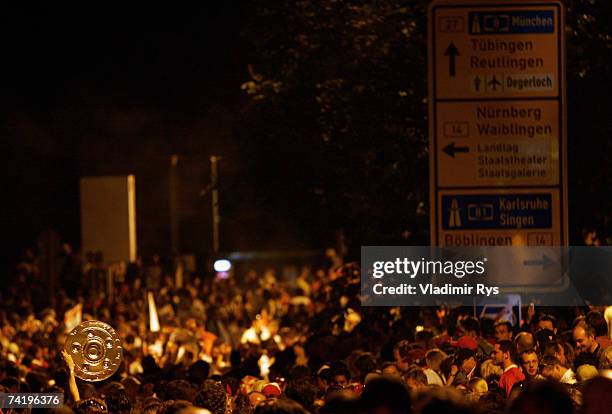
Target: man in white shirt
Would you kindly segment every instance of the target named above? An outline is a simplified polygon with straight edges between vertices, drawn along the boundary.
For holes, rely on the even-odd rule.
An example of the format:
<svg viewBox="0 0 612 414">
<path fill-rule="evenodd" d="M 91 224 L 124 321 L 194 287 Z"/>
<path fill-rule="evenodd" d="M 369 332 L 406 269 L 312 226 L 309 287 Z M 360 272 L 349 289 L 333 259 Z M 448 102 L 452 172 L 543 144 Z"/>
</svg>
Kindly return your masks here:
<svg viewBox="0 0 612 414">
<path fill-rule="evenodd" d="M 442 362 L 447 356 L 444 352 L 438 349 L 432 349 L 427 352 L 425 357 L 427 366 L 428 367 L 422 371 L 426 376 L 428 385 L 433 385 L 444 386 L 446 382 L 443 375 L 441 375 L 440 370 L 440 366 Z"/>
<path fill-rule="evenodd" d="M 565 384 L 573 385 L 577 382 L 575 373 L 571 369 L 566 367 L 561 363 L 559 359 L 553 356 L 544 356 L 542 359 L 541 368 L 540 372 L 543 377 Z"/>
</svg>

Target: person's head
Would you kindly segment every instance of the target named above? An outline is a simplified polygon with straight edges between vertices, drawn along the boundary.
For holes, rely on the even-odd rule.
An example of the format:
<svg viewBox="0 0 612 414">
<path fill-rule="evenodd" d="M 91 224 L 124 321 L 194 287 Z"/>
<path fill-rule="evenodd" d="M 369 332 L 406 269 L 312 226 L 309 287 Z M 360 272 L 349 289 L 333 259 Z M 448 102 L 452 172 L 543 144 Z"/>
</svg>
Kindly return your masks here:
<svg viewBox="0 0 612 414">
<path fill-rule="evenodd" d="M 418 390 L 427 386 L 428 383 L 426 374 L 421 369 L 417 367 L 412 367 L 409 371 L 405 373 L 405 380 L 409 390 L 414 391 Z"/>
<path fill-rule="evenodd" d="M 164 403 L 164 407 L 162 411 L 163 414 L 179 414 L 188 412 L 188 409 L 194 408 L 192 404 L 188 401 L 184 400 L 169 400 Z M 197 408 L 199 407 L 194 407 Z"/>
<path fill-rule="evenodd" d="M 433 339 L 434 335 L 432 331 L 427 329 L 425 329 L 415 333 L 415 342 L 421 343 L 424 347 L 427 347 L 431 340 Z"/>
<path fill-rule="evenodd" d="M 121 380 L 121 383 L 129 397 L 133 402 L 140 394 L 141 386 L 142 384 L 140 380 L 134 376 L 129 376 Z"/>
<path fill-rule="evenodd" d="M 276 400 L 269 400 L 265 402 L 259 404 L 255 409 L 255 414 L 309 414 L 299 403 L 289 399 L 278 399 Z"/>
<path fill-rule="evenodd" d="M 108 414 L 107 404 L 101 399 L 94 397 L 81 400 L 77 402 L 74 409 L 76 414 Z"/>
<path fill-rule="evenodd" d="M 395 363 L 397 367 L 402 373 L 407 372 L 410 368 L 411 363 L 409 355 L 411 348 L 410 342 L 406 340 L 402 340 L 396 344 L 394 348 L 393 353 L 395 359 Z"/>
<path fill-rule="evenodd" d="M 497 364 L 491 359 L 486 359 L 481 365 L 480 369 L 480 373 L 481 377 L 487 381 L 490 381 L 494 379 L 499 379 L 503 373 L 503 369 L 501 368 L 501 364 Z"/>
<path fill-rule="evenodd" d="M 332 384 L 338 386 L 342 388 L 346 387 L 350 383 L 351 377 L 350 373 L 347 367 L 342 364 L 340 364 L 332 369 Z"/>
<path fill-rule="evenodd" d="M 391 362 L 386 362 L 381 366 L 381 371 L 383 375 L 392 376 L 392 377 L 401 378 L 401 374 L 395 363 Z"/>
<path fill-rule="evenodd" d="M 563 352 L 565 360 L 564 365 L 570 367 L 574 365 L 576 352 L 575 348 L 568 342 L 562 342 L 561 344 L 563 348 Z"/>
<path fill-rule="evenodd" d="M 368 374 L 367 374 L 363 382 L 364 387 L 365 386 L 371 381 L 376 378 L 378 378 L 382 376 L 380 372 L 378 371 L 374 371 Z"/>
<path fill-rule="evenodd" d="M 558 359 L 563 366 L 569 366 L 566 359 L 565 355 L 565 351 L 563 345 L 557 341 L 553 341 L 546 344 L 543 349 L 543 356 L 552 356 Z"/>
<path fill-rule="evenodd" d="M 177 414 L 212 414 L 209 410 L 198 407 L 195 407 L 191 405 L 185 407 L 183 407 L 174 413 Z M 163 413 L 166 414 L 170 414 L 168 413 Z"/>
<path fill-rule="evenodd" d="M 145 403 L 142 412 L 144 414 L 157 414 L 162 410 L 163 406 L 162 402 L 160 400 L 156 399 L 155 400 L 149 401 L 145 401 Z"/>
<path fill-rule="evenodd" d="M 609 412 L 610 407 L 612 407 L 612 380 L 601 376 L 593 379 L 586 384 L 583 390 L 583 395 L 582 393 L 583 400 L 582 413 L 587 414 L 605 414 Z"/>
<path fill-rule="evenodd" d="M 598 368 L 593 365 L 588 364 L 584 364 L 577 367 L 576 372 L 576 377 L 579 382 L 585 382 L 589 380 L 598 376 Z"/>
<path fill-rule="evenodd" d="M 505 368 L 514 363 L 516 363 L 516 349 L 514 345 L 511 341 L 501 341 L 495 345 L 494 350 L 492 354 L 493 358 L 492 359 L 495 364 L 501 366 Z"/>
<path fill-rule="evenodd" d="M 600 368 L 603 369 L 612 369 L 612 346 L 609 346 L 603 350 L 600 356 Z"/>
<path fill-rule="evenodd" d="M 287 383 L 285 390 L 285 396 L 297 402 L 302 405 L 305 409 L 311 412 L 314 412 L 314 405 L 316 397 L 317 391 L 316 387 L 309 381 L 303 380 L 294 380 Z"/>
<path fill-rule="evenodd" d="M 212 414 L 224 414 L 227 406 L 227 398 L 225 390 L 222 383 L 211 380 L 205 380 L 202 385 L 199 391 L 193 400 L 193 405 L 210 410 Z"/>
<path fill-rule="evenodd" d="M 466 374 L 468 374 L 476 367 L 477 363 L 475 355 L 475 352 L 469 349 L 459 349 L 456 356 L 456 363 L 459 369 Z"/>
<path fill-rule="evenodd" d="M 576 348 L 578 352 L 593 352 L 597 347 L 597 343 L 595 339 L 595 330 L 588 325 L 578 325 L 574 327 L 572 332 L 573 338 L 576 344 Z"/>
<path fill-rule="evenodd" d="M 432 349 L 427 352 L 425 357 L 427 366 L 435 371 L 440 371 L 440 366 L 443 360 L 447 358 L 447 355 L 442 351 L 438 349 Z"/>
<path fill-rule="evenodd" d="M 595 331 L 595 337 L 608 337 L 608 325 L 606 321 L 604 316 L 599 312 L 595 311 L 591 311 L 585 316 L 585 321 L 587 325 L 592 326 Z"/>
<path fill-rule="evenodd" d="M 421 392 L 414 396 L 412 404 L 414 412 L 426 414 L 436 414 L 440 413 L 449 414 L 473 414 L 474 412 L 471 408 L 469 401 L 465 397 L 459 390 L 453 387 L 434 387 Z"/>
<path fill-rule="evenodd" d="M 540 330 L 534 335 L 537 343 L 537 349 L 539 350 L 543 350 L 548 343 L 553 342 L 556 340 L 556 336 L 551 330 L 547 329 L 543 329 L 541 330 Z"/>
<path fill-rule="evenodd" d="M 506 405 L 506 400 L 505 396 L 498 392 L 491 392 L 491 391 L 479 397 L 478 404 L 479 408 L 485 413 L 496 414 L 504 412 L 504 408 Z"/>
<path fill-rule="evenodd" d="M 520 332 L 515 338 L 514 342 L 516 350 L 519 354 L 528 350 L 532 349 L 536 347 L 536 343 L 535 339 L 533 335 L 527 332 Z"/>
<path fill-rule="evenodd" d="M 382 413 L 405 414 L 409 414 L 412 412 L 410 395 L 405 385 L 397 379 L 389 377 L 380 377 L 369 381 L 362 394 L 360 399 L 362 412 L 374 413 L 378 412 Z"/>
<path fill-rule="evenodd" d="M 241 394 L 237 394 L 233 401 L 233 407 L 231 411 L 232 414 L 253 414 L 253 407 L 250 402 L 247 396 Z"/>
<path fill-rule="evenodd" d="M 78 389 L 79 389 L 79 393 L 82 399 L 88 399 L 97 396 L 97 392 L 95 387 L 93 383 L 81 381 L 77 383 Z"/>
<path fill-rule="evenodd" d="M 25 379 L 30 388 L 31 392 L 42 392 L 43 383 L 45 383 L 49 380 L 43 376 L 43 375 L 33 371 L 32 371 L 27 374 Z"/>
<path fill-rule="evenodd" d="M 541 331 L 539 330 L 547 329 L 551 331 L 555 334 L 556 334 L 557 330 L 557 322 L 556 318 L 552 315 L 548 314 L 544 314 L 539 317 L 537 322 L 536 331 Z"/>
<path fill-rule="evenodd" d="M 319 393 L 324 393 L 332 382 L 333 378 L 331 369 L 327 366 L 322 366 L 324 367 L 320 368 L 316 375 L 316 383 Z"/>
<path fill-rule="evenodd" d="M 172 380 L 165 385 L 159 395 L 165 400 L 176 400 L 191 401 L 197 391 L 188 381 L 184 380 Z"/>
<path fill-rule="evenodd" d="M 124 389 L 120 389 L 114 391 L 106 396 L 105 400 L 110 414 L 129 414 L 132 409 L 132 402 L 127 393 Z"/>
<path fill-rule="evenodd" d="M 547 379 L 555 381 L 560 381 L 563 376 L 568 369 L 563 365 L 559 359 L 554 356 L 546 355 L 541 358 L 540 371 L 541 375 Z"/>
<path fill-rule="evenodd" d="M 263 402 L 267 400 L 267 398 L 260 392 L 254 391 L 250 393 L 249 393 L 248 397 L 250 405 L 253 407 L 256 407 Z"/>
<path fill-rule="evenodd" d="M 364 352 L 359 355 L 355 360 L 353 364 L 358 373 L 359 377 L 362 382 L 366 375 L 376 369 L 376 359 L 372 354 L 368 352 Z"/>
<path fill-rule="evenodd" d="M 551 381 L 531 381 L 511 403 L 508 412 L 510 414 L 571 414 L 574 412 L 572 400 L 566 391 L 561 385 Z"/>
<path fill-rule="evenodd" d="M 360 400 L 357 395 L 349 391 L 343 391 L 339 392 L 331 393 L 325 400 L 323 407 L 319 408 L 318 413 L 323 414 L 355 413 L 360 412 Z"/>
<path fill-rule="evenodd" d="M 476 339 L 480 334 L 480 327 L 479 320 L 474 317 L 470 316 L 463 319 L 460 323 L 460 332 L 464 335 L 470 336 Z"/>
<path fill-rule="evenodd" d="M 8 393 L 14 393 L 18 392 L 20 386 L 20 382 L 18 377 L 9 376 L 4 378 L 0 381 L 0 385 L 3 386 Z"/>
<path fill-rule="evenodd" d="M 533 350 L 528 350 L 520 354 L 520 359 L 521 365 L 526 376 L 526 377 L 531 378 L 535 377 L 538 373 L 539 364 L 538 357 L 537 353 Z"/>
<path fill-rule="evenodd" d="M 187 374 L 188 374 L 188 378 L 191 383 L 199 387 L 208 377 L 210 369 L 210 365 L 206 362 L 202 360 L 198 360 L 189 366 Z"/>
<path fill-rule="evenodd" d="M 480 396 L 488 392 L 488 384 L 483 378 L 475 377 L 471 379 L 470 379 L 467 384 L 467 388 L 468 392 L 472 393 Z"/>
<path fill-rule="evenodd" d="M 510 322 L 506 321 L 499 321 L 495 323 L 494 328 L 495 338 L 497 342 L 504 340 L 512 340 L 513 333 L 512 330 L 512 326 Z"/>
</svg>

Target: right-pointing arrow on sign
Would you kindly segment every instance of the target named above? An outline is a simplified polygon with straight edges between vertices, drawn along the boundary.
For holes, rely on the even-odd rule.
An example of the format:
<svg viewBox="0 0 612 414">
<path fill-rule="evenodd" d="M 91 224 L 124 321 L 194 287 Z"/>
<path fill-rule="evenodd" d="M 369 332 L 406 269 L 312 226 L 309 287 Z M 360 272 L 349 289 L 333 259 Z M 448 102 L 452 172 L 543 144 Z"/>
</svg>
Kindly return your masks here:
<svg viewBox="0 0 612 414">
<path fill-rule="evenodd" d="M 554 261 L 544 254 L 541 259 L 529 260 L 524 260 L 523 263 L 524 266 L 540 266 L 544 269 L 546 269 L 555 263 Z"/>
<path fill-rule="evenodd" d="M 454 158 L 456 153 L 465 153 L 469 152 L 469 147 L 465 146 L 455 146 L 455 142 L 451 142 L 451 143 L 444 147 L 443 150 L 446 154 L 453 158 Z"/>
</svg>

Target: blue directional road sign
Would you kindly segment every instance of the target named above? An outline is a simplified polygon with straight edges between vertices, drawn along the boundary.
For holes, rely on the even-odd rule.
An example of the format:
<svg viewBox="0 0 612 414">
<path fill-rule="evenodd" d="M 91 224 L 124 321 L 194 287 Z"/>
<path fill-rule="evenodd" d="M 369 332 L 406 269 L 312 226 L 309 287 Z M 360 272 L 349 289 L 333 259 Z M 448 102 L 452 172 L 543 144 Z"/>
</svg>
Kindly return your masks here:
<svg viewBox="0 0 612 414">
<path fill-rule="evenodd" d="M 443 221 L 442 226 L 444 230 L 459 230 L 494 229 L 498 230 L 519 229 L 551 229 L 553 224 L 552 211 L 553 205 L 551 193 L 513 194 L 448 194 L 442 196 L 442 209 Z"/>
</svg>

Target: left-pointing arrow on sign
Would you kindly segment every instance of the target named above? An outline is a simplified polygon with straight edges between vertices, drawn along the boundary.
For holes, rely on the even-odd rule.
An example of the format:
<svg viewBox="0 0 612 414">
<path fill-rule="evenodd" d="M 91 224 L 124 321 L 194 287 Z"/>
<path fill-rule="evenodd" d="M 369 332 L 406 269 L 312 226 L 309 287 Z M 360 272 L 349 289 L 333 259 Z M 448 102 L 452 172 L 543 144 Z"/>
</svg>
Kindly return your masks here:
<svg viewBox="0 0 612 414">
<path fill-rule="evenodd" d="M 455 153 L 465 153 L 469 152 L 469 147 L 467 146 L 455 146 L 455 142 L 451 142 L 451 143 L 444 147 L 443 150 L 445 153 L 453 158 L 455 157 Z"/>
<path fill-rule="evenodd" d="M 456 72 L 455 67 L 455 58 L 460 55 L 458 50 L 452 41 L 448 46 L 444 53 L 444 55 L 449 57 L 449 76 L 450 76 L 454 77 Z"/>
</svg>

